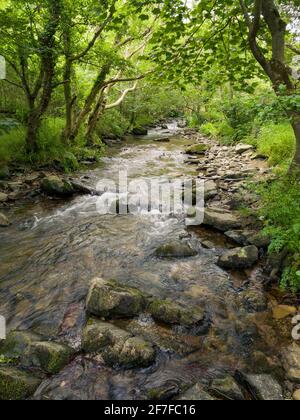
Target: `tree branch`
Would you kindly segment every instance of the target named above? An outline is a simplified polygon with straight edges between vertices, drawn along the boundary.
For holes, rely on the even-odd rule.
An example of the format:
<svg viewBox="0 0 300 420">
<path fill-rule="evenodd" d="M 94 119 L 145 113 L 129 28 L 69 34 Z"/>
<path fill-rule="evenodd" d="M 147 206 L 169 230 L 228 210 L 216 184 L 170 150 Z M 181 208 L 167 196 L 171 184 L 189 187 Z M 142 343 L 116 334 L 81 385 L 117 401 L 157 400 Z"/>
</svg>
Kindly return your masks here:
<svg viewBox="0 0 300 420">
<path fill-rule="evenodd" d="M 300 55 L 300 49 L 297 48 L 289 44 L 286 45 L 287 47 L 288 48 L 295 53 L 295 54 Z"/>
<path fill-rule="evenodd" d="M 23 90 L 24 92 L 24 90 L 23 86 L 11 81 L 7 79 L 1 79 L 4 81 L 10 84 L 11 85 Z"/>
<path fill-rule="evenodd" d="M 128 93 L 136 90 L 138 83 L 138 81 L 137 80 L 133 87 L 126 89 L 119 98 L 118 100 L 111 104 L 105 106 L 105 110 L 111 109 L 120 105 L 124 100 Z"/>
</svg>

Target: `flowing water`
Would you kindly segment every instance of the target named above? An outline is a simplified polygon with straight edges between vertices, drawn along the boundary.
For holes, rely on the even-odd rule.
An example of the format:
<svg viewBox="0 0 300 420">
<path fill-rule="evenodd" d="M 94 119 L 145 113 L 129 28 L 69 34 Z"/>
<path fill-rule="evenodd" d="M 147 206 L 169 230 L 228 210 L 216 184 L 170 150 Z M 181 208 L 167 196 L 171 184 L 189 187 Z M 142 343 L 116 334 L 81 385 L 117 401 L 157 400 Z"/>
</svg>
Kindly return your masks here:
<svg viewBox="0 0 300 420">
<path fill-rule="evenodd" d="M 178 388 L 200 380 L 204 382 L 225 372 L 234 372 L 237 368 L 266 371 L 277 355 L 278 343 L 268 315 L 252 313 L 242 302 L 241 294 L 246 287 L 249 276 L 259 279 L 259 268 L 252 273 L 242 273 L 238 277 L 222 270 L 215 264 L 224 247 L 230 246 L 217 232 L 200 229 L 186 229 L 184 217 L 153 214 L 129 215 L 99 215 L 96 205 L 99 196 L 81 196 L 68 201 L 44 199 L 33 204 L 22 205 L 14 210 L 14 225 L 1 231 L 0 254 L 0 314 L 6 317 L 10 329 L 33 329 L 47 336 L 61 339 L 77 347 L 80 343 L 80 332 L 85 322 L 85 300 L 91 279 L 96 276 L 119 281 L 161 298 L 167 298 L 187 306 L 205 306 L 210 330 L 189 332 L 154 324 L 146 314 L 135 320 L 118 322 L 124 327 L 153 341 L 160 348 L 155 366 L 145 370 L 113 371 L 103 366 L 100 361 L 79 356 L 56 378 L 52 379 L 44 385 L 41 394 L 49 398 L 112 398 L 146 398 L 152 388 L 162 389 L 165 396 L 170 397 L 178 392 Z M 100 165 L 78 176 L 94 187 L 102 178 L 118 179 L 120 170 L 127 169 L 129 179 L 140 178 L 148 179 L 166 176 L 172 179 L 182 176 L 195 176 L 194 168 L 185 164 L 184 148 L 192 141 L 176 133 L 176 124 L 171 124 L 168 131 L 154 130 L 145 138 L 133 139 L 112 149 Z M 186 259 L 160 260 L 153 255 L 159 245 L 182 238 L 198 250 L 199 256 Z M 209 239 L 217 245 L 215 250 L 207 250 L 201 247 L 200 238 Z M 164 136 L 173 136 L 170 144 L 154 141 Z M 260 330 L 267 331 L 268 341 Z M 68 385 L 62 389 L 61 382 Z"/>
</svg>

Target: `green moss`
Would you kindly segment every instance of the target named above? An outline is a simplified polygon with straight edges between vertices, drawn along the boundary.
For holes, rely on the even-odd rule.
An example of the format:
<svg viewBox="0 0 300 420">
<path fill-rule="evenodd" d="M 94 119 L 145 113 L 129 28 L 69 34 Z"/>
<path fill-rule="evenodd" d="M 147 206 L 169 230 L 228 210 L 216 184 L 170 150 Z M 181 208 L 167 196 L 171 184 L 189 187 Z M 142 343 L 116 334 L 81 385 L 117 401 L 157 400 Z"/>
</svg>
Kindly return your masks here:
<svg viewBox="0 0 300 420">
<path fill-rule="evenodd" d="M 43 369 L 45 372 L 53 374 L 57 373 L 64 367 L 68 364 L 71 358 L 73 351 L 68 347 L 60 344 L 49 342 L 38 342 L 33 345 L 32 352 L 32 359 L 36 365 Z"/>
<path fill-rule="evenodd" d="M 186 309 L 177 304 L 167 300 L 154 300 L 149 304 L 148 311 L 152 314 L 153 318 L 164 323 L 174 325 L 192 326 L 199 322 L 203 320 L 204 316 L 204 312 L 202 309 L 194 310 Z"/>
<path fill-rule="evenodd" d="M 26 398 L 32 395 L 40 384 L 43 379 L 32 376 L 25 372 L 15 368 L 9 367 L 0 367 L 0 400 L 21 400 Z"/>
</svg>

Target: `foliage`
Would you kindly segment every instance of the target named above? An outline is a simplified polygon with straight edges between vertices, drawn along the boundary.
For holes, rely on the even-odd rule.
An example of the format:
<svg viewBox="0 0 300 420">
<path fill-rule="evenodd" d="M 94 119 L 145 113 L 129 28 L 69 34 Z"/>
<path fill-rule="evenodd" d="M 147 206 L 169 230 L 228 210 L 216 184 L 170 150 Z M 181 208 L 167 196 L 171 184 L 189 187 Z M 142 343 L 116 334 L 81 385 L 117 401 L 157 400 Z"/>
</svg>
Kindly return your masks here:
<svg viewBox="0 0 300 420">
<path fill-rule="evenodd" d="M 282 281 L 282 287 L 291 289 L 294 292 L 300 289 L 300 279 L 299 275 L 300 267 L 300 215 L 299 211 L 300 205 L 300 195 L 299 180 L 297 176 L 286 176 L 269 184 L 268 183 L 259 188 L 262 199 L 262 204 L 261 215 L 265 217 L 266 222 L 265 233 L 272 237 L 272 242 L 269 249 L 269 253 L 279 253 L 286 248 L 293 257 L 290 260 L 288 265 L 284 271 Z"/>
</svg>

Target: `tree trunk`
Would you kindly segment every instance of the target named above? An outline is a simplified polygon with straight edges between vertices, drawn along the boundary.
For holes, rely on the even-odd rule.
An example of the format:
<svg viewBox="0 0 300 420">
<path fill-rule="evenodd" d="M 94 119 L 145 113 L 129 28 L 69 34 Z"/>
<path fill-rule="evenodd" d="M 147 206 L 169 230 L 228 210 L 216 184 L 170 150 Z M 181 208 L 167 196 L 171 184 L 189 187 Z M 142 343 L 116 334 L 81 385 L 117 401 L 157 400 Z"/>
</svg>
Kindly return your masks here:
<svg viewBox="0 0 300 420">
<path fill-rule="evenodd" d="M 300 169 L 300 116 L 299 118 L 294 120 L 292 123 L 292 125 L 294 130 L 296 141 L 296 150 L 294 158 L 292 167 Z"/>
<path fill-rule="evenodd" d="M 101 95 L 94 109 L 89 118 L 88 124 L 87 126 L 86 137 L 88 146 L 93 146 L 93 135 L 100 117 L 103 112 L 105 108 L 105 104 L 106 102 L 102 94 Z"/>
<path fill-rule="evenodd" d="M 38 146 L 37 139 L 38 131 L 40 124 L 40 116 L 37 114 L 35 109 L 32 109 L 29 113 L 27 124 L 26 145 L 26 150 L 28 154 L 36 153 L 38 150 Z"/>
</svg>

